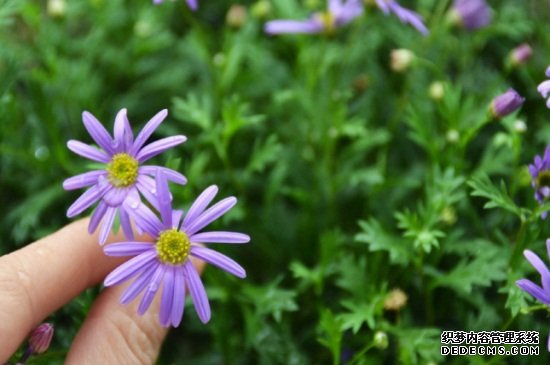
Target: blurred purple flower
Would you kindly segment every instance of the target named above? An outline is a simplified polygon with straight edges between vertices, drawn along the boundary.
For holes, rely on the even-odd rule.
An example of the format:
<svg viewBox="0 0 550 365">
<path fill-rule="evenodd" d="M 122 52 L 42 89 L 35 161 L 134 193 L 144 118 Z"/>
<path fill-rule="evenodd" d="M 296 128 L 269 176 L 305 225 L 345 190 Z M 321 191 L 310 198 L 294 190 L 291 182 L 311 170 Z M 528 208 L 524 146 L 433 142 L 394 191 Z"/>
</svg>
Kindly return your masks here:
<svg viewBox="0 0 550 365">
<path fill-rule="evenodd" d="M 452 7 L 451 13 L 454 20 L 468 30 L 474 30 L 486 26 L 490 23 L 491 19 L 490 9 L 484 0 L 454 0 Z"/>
<path fill-rule="evenodd" d="M 547 146 L 542 159 L 538 154 L 534 159 L 534 163 L 529 165 L 529 171 L 532 177 L 532 185 L 535 190 L 535 198 L 541 205 L 545 202 L 550 195 L 550 146 Z M 543 212 L 541 216 L 544 220 L 548 213 L 548 212 Z"/>
<path fill-rule="evenodd" d="M 267 22 L 264 27 L 264 31 L 270 35 L 288 33 L 320 33 L 322 32 L 331 33 L 337 28 L 344 26 L 363 13 L 363 8 L 361 0 L 328 0 L 328 11 L 320 13 L 314 13 L 309 19 L 304 21 L 286 20 L 275 20 Z"/>
<path fill-rule="evenodd" d="M 533 267 L 539 272 L 541 279 L 542 287 L 527 279 L 521 279 L 516 281 L 516 285 L 521 289 L 529 294 L 542 303 L 546 305 L 550 306 L 550 272 L 545 264 L 536 254 L 529 250 L 525 250 L 524 255 Z M 550 239 L 546 241 L 548 254 L 550 258 Z M 550 351 L 550 336 L 547 345 L 548 351 Z"/>
<path fill-rule="evenodd" d="M 245 270 L 237 263 L 228 257 L 201 245 L 203 243 L 247 243 L 250 239 L 248 235 L 240 233 L 223 231 L 199 232 L 205 227 L 231 209 L 236 203 L 236 198 L 232 197 L 225 198 L 208 209 L 206 209 L 217 193 L 217 186 L 210 186 L 193 203 L 181 223 L 183 212 L 172 209 L 166 178 L 162 171 L 156 174 L 156 182 L 161 220 L 148 208 L 137 200 L 128 202 L 130 212 L 137 223 L 154 239 L 156 243 L 142 242 L 123 242 L 107 245 L 103 251 L 109 256 L 135 256 L 109 274 L 104 281 L 105 286 L 117 285 L 133 277 L 137 277 L 121 296 L 121 304 L 132 302 L 141 292 L 145 292 L 138 307 L 138 312 L 141 316 L 149 307 L 157 291 L 162 285 L 161 304 L 159 320 L 164 327 L 179 325 L 183 316 L 186 288 L 188 288 L 199 318 L 204 323 L 209 321 L 211 314 L 208 298 L 198 273 L 189 258 L 194 257 L 218 267 L 240 278 L 246 277 Z"/>
<path fill-rule="evenodd" d="M 500 118 L 510 114 L 522 106 L 526 98 L 521 97 L 513 88 L 509 88 L 506 92 L 494 98 L 491 104 L 491 112 L 495 117 Z"/>
<path fill-rule="evenodd" d="M 403 24 L 409 24 L 419 31 L 422 35 L 428 35 L 429 31 L 423 22 L 421 16 L 417 13 L 411 10 L 405 8 L 401 6 L 394 0 L 376 0 L 376 3 L 381 10 L 387 15 L 390 13 L 394 13 L 398 17 Z"/>
<path fill-rule="evenodd" d="M 198 0 L 186 0 L 188 7 L 194 11 L 198 9 Z M 153 3 L 156 4 L 160 4 L 164 2 L 164 0 L 153 0 Z"/>
<path fill-rule="evenodd" d="M 163 110 L 155 115 L 145 126 L 135 139 L 128 120 L 126 109 L 122 109 L 116 116 L 114 130 L 114 140 L 97 119 L 89 112 L 83 112 L 83 123 L 92 138 L 101 150 L 76 140 L 71 140 L 66 144 L 70 150 L 81 156 L 94 161 L 105 164 L 104 168 L 91 171 L 66 179 L 63 183 L 64 190 L 88 188 L 68 209 L 67 216 L 73 217 L 81 213 L 95 203 L 99 202 L 92 215 L 88 229 L 92 234 L 102 221 L 99 238 L 100 244 L 104 244 L 113 225 L 116 213 L 119 214 L 120 222 L 127 239 L 134 239 L 129 217 L 126 208 L 122 205 L 128 196 L 139 200 L 139 192 L 155 207 L 159 207 L 155 194 L 154 177 L 157 171 L 163 171 L 170 180 L 179 184 L 184 184 L 188 181 L 183 175 L 171 169 L 155 166 L 140 166 L 144 162 L 168 149 L 186 141 L 186 137 L 182 135 L 167 137 L 144 146 L 147 140 L 167 115 L 167 110 Z"/>
<path fill-rule="evenodd" d="M 521 65 L 527 62 L 532 55 L 533 51 L 529 44 L 525 43 L 523 43 L 512 50 L 510 55 L 510 59 L 513 65 Z"/>
<path fill-rule="evenodd" d="M 550 108 L 550 98 L 548 98 L 548 96 L 550 92 L 550 80 L 546 80 L 542 82 L 542 83 L 538 85 L 537 90 L 543 97 L 543 98 L 547 99 L 547 107 Z M 545 75 L 550 78 L 550 66 L 548 66 L 545 72 Z"/>
</svg>

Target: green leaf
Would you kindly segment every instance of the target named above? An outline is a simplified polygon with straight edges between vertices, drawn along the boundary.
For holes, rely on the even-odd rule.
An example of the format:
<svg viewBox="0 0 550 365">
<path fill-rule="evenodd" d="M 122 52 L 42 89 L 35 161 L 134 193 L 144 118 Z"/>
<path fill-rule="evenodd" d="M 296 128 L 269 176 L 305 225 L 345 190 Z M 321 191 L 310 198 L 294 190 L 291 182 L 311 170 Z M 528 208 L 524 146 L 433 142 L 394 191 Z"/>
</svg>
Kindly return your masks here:
<svg viewBox="0 0 550 365">
<path fill-rule="evenodd" d="M 427 253 L 431 252 L 432 247 L 439 247 L 439 238 L 445 237 L 445 233 L 432 227 L 435 224 L 434 219 L 429 219 L 425 220 L 421 218 L 419 214 L 406 210 L 403 212 L 397 212 L 395 215 L 398 222 L 398 227 L 404 230 L 404 237 L 408 237 L 413 239 L 413 244 L 416 249 L 421 249 Z M 423 216 L 427 216 L 421 206 L 419 209 Z"/>
<path fill-rule="evenodd" d="M 508 194 L 506 187 L 502 180 L 499 187 L 495 186 L 487 175 L 483 173 L 478 173 L 477 175 L 471 178 L 468 182 L 468 184 L 473 190 L 471 194 L 473 196 L 480 196 L 488 199 L 489 200 L 484 206 L 485 209 L 502 208 L 516 215 L 523 220 L 525 215 L 525 209 L 519 208 Z"/>
<path fill-rule="evenodd" d="M 390 262 L 395 264 L 406 265 L 410 262 L 413 252 L 403 239 L 388 232 L 384 229 L 379 221 L 374 218 L 371 218 L 367 221 L 360 221 L 359 225 L 363 232 L 360 233 L 355 236 L 355 240 L 367 244 L 370 251 L 385 251 L 389 253 Z"/>
<path fill-rule="evenodd" d="M 343 313 L 338 316 L 342 323 L 342 330 L 346 330 L 351 329 L 354 334 L 356 334 L 364 323 L 371 329 L 376 328 L 376 319 L 381 316 L 383 311 L 384 295 L 379 294 L 369 297 L 368 301 L 358 301 L 348 300 L 342 301 L 342 305 L 347 309 L 347 312 Z"/>
<path fill-rule="evenodd" d="M 441 359 L 440 350 L 441 343 L 440 338 L 441 334 L 441 330 L 437 328 L 414 328 L 392 327 L 387 330 L 398 338 L 399 364 L 410 364 L 414 365 L 419 364 L 428 364 L 430 361 L 435 362 Z"/>
<path fill-rule="evenodd" d="M 317 328 L 318 334 L 317 341 L 330 350 L 333 360 L 333 364 L 338 365 L 340 360 L 341 348 L 343 333 L 341 329 L 342 324 L 340 319 L 336 316 L 328 309 L 323 309 L 321 312 L 321 317 Z"/>
<path fill-rule="evenodd" d="M 298 307 L 294 299 L 296 295 L 295 291 L 283 289 L 279 288 L 279 284 L 282 278 L 280 277 L 268 284 L 263 286 L 258 286 L 248 285 L 242 291 L 255 306 L 257 315 L 272 315 L 276 322 L 280 322 L 282 318 L 282 313 L 286 311 L 296 311 Z"/>
<path fill-rule="evenodd" d="M 430 266 L 424 268 L 425 272 L 434 279 L 430 284 L 432 288 L 439 287 L 447 287 L 457 291 L 460 294 L 467 295 L 471 292 L 474 286 L 485 287 L 489 286 L 495 281 L 504 280 L 506 277 L 507 255 L 503 255 L 502 250 L 496 245 L 491 242 L 484 240 L 476 240 L 470 243 L 472 247 L 477 246 L 471 258 L 463 255 L 457 264 L 449 271 L 444 271 L 436 269 Z M 460 242 L 456 242 L 456 246 L 467 245 L 466 243 Z"/>
</svg>

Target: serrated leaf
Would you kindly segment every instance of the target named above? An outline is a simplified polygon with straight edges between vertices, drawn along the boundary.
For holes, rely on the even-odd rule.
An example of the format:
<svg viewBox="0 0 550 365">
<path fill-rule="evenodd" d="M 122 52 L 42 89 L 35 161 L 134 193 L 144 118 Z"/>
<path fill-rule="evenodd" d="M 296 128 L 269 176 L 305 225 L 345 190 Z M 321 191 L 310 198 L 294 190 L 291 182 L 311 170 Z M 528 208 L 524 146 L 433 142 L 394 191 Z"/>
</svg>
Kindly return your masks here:
<svg viewBox="0 0 550 365">
<path fill-rule="evenodd" d="M 449 271 L 442 271 L 428 266 L 424 269 L 426 273 L 435 279 L 430 284 L 432 288 L 439 287 L 448 287 L 464 295 L 470 294 L 474 286 L 483 287 L 491 286 L 492 282 L 506 279 L 507 255 L 503 255 L 499 247 L 487 241 L 478 241 L 478 249 L 474 257 L 470 259 L 464 257 Z"/>
<path fill-rule="evenodd" d="M 286 311 L 296 311 L 298 307 L 294 299 L 296 295 L 296 291 L 279 288 L 279 284 L 282 279 L 280 277 L 269 284 L 261 286 L 256 286 L 250 285 L 245 287 L 243 291 L 244 293 L 256 307 L 256 311 L 258 315 L 272 315 L 276 322 L 280 322 L 282 318 L 282 313 Z"/>
<path fill-rule="evenodd" d="M 340 319 L 336 316 L 328 309 L 323 309 L 321 312 L 321 317 L 317 329 L 319 333 L 317 341 L 329 349 L 332 355 L 334 364 L 338 364 L 340 357 L 343 333 L 341 329 L 342 324 Z"/>
<path fill-rule="evenodd" d="M 513 213 L 522 219 L 524 219 L 524 209 L 518 207 L 508 194 L 506 187 L 502 180 L 499 187 L 495 186 L 487 175 L 483 173 L 479 173 L 478 175 L 471 178 L 468 182 L 468 184 L 473 190 L 471 194 L 473 196 L 480 196 L 488 199 L 489 201 L 484 206 L 485 209 L 501 208 Z"/>
<path fill-rule="evenodd" d="M 369 250 L 372 251 L 384 251 L 388 252 L 390 258 L 390 262 L 395 264 L 406 265 L 410 262 L 411 256 L 413 252 L 403 239 L 388 232 L 383 228 L 379 221 L 374 218 L 371 218 L 367 221 L 360 221 L 359 225 L 363 231 L 355 236 L 356 241 L 368 244 Z"/>
<path fill-rule="evenodd" d="M 351 329 L 355 335 L 365 323 L 370 329 L 374 329 L 376 326 L 376 318 L 382 315 L 383 309 L 384 296 L 380 295 L 370 296 L 369 301 L 360 301 L 362 302 L 347 300 L 342 302 L 342 304 L 347 310 L 347 312 L 341 314 L 337 317 L 341 320 L 342 326 L 342 330 L 346 330 Z"/>
</svg>

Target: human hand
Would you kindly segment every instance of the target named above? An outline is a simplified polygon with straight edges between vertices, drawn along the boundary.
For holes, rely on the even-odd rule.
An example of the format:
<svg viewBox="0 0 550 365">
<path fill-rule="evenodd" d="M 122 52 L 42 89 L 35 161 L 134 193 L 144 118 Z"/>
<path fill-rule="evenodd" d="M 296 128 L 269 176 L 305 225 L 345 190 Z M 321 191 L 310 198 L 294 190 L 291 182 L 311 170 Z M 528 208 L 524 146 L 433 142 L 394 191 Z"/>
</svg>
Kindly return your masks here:
<svg viewBox="0 0 550 365">
<path fill-rule="evenodd" d="M 31 330 L 44 320 L 50 313 L 56 310 L 79 294 L 82 290 L 100 283 L 110 271 L 122 263 L 124 259 L 108 257 L 103 252 L 96 235 L 89 235 L 87 231 L 89 219 L 83 219 L 72 223 L 50 235 L 17 251 L 0 257 L 0 364 L 5 363 L 17 349 Z M 93 305 L 84 323 L 75 337 L 66 359 L 65 364 L 154 364 L 167 330 L 159 324 L 158 319 L 160 296 L 155 299 L 151 308 L 143 316 L 139 316 L 136 311 L 138 303 L 134 302 L 127 305 L 120 305 L 119 298 L 127 285 L 120 285 L 104 289 Z M 124 241 L 122 235 L 108 237 L 108 242 Z M 203 269 L 204 263 L 197 261 L 192 262 L 199 271 Z"/>
</svg>

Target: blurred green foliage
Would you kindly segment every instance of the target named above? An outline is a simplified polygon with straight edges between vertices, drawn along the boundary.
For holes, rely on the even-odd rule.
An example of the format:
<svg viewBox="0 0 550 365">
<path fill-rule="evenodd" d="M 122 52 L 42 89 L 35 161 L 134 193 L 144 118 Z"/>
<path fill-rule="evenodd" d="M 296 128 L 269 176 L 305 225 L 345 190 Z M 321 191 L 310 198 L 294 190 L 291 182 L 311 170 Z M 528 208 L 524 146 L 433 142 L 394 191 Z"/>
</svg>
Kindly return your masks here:
<svg viewBox="0 0 550 365">
<path fill-rule="evenodd" d="M 78 194 L 61 190 L 63 179 L 86 170 L 81 158 L 67 151 L 67 139 L 90 141 L 80 120 L 83 109 L 92 112 L 111 130 L 116 111 L 126 106 L 133 126 L 139 128 L 160 109 L 168 108 L 171 113 L 154 138 L 177 133 L 187 135 L 188 142 L 155 159 L 186 174 L 190 184 L 173 189 L 175 202 L 186 208 L 199 191 L 213 183 L 220 185 L 221 195 L 237 195 L 240 204 L 224 219 L 223 226 L 252 235 L 249 246 L 219 248 L 245 266 L 249 277 L 242 281 L 208 268 L 203 276 L 213 308 L 212 322 L 203 326 L 189 309 L 180 328 L 171 332 L 161 352 L 158 364 L 437 364 L 516 364 L 547 363 L 548 310 L 531 311 L 534 301 L 516 288 L 514 281 L 522 277 L 539 278 L 520 255 L 526 247 L 545 257 L 544 241 L 550 234 L 533 195 L 526 167 L 550 140 L 549 112 L 535 89 L 544 78 L 550 46 L 549 4 L 544 1 L 492 0 L 493 22 L 475 33 L 449 27 L 445 19 L 450 0 L 401 1 L 424 16 L 432 33 L 427 37 L 368 6 L 365 15 L 332 36 L 266 36 L 261 29 L 268 19 L 306 17 L 308 12 L 325 6 L 323 1 L 274 0 L 266 2 L 243 1 L 248 15 L 240 28 L 226 25 L 225 16 L 233 0 L 201 1 L 199 12 L 190 13 L 183 0 L 153 6 L 150 1 L 96 0 L 66 1 L 62 13 L 52 11 L 51 1 L 0 0 L 0 204 L 5 212 L 0 222 L 0 254 L 5 254 L 66 225 L 65 211 Z M 441 357 L 439 353 L 441 330 L 506 330 L 540 331 L 540 357 Z M 51 350 L 31 364 L 60 364 L 99 289 L 89 289 L 50 318 L 57 327 Z M 512 86 L 528 99 L 520 112 L 500 120 L 492 120 L 487 110 L 491 99 Z M 406 72 L 396 74 L 389 67 L 391 49 L 408 48 L 417 58 Z M 510 51 L 524 41 L 534 48 L 534 57 L 525 65 L 512 68 L 507 60 Z M 400 288 L 409 299 L 399 311 L 385 309 L 386 298 L 393 288 Z M 374 334 L 379 330 L 388 334 L 389 347 L 375 347 Z M 438 81 L 441 93 L 429 96 L 432 83 Z M 526 132 L 516 126 L 518 118 L 528 126 Z M 258 10 L 268 4 L 266 15 Z"/>
</svg>

